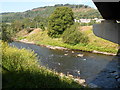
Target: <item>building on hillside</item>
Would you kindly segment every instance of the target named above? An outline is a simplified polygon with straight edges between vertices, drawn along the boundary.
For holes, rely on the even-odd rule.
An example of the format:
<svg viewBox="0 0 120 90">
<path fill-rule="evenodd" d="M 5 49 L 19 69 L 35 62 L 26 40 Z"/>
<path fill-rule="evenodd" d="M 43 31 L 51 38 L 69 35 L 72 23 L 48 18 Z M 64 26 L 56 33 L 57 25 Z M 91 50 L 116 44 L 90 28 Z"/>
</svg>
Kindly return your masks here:
<svg viewBox="0 0 120 90">
<path fill-rule="evenodd" d="M 101 23 L 101 21 L 105 20 L 103 19 L 93 18 L 95 19 L 78 19 L 80 20 L 74 19 L 75 22 L 82 23 L 90 23 L 92 20 L 96 22 L 97 23 Z"/>
<path fill-rule="evenodd" d="M 101 23 L 101 21 L 105 20 L 103 19 L 94 18 L 93 20 L 97 21 L 95 22 L 97 23 Z"/>
<path fill-rule="evenodd" d="M 80 19 L 80 22 L 83 23 L 90 23 L 91 21 L 91 19 Z"/>
<path fill-rule="evenodd" d="M 100 23 L 105 19 L 99 19 L 95 21 L 98 23 Z"/>
</svg>

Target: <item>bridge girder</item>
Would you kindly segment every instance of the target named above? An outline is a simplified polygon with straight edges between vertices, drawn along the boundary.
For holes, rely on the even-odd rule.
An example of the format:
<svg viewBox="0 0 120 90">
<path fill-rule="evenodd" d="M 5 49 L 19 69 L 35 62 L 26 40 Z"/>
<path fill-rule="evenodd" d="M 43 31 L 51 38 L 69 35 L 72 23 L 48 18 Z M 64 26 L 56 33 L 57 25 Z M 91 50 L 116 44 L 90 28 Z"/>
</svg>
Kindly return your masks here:
<svg viewBox="0 0 120 90">
<path fill-rule="evenodd" d="M 119 13 L 120 9 L 120 0 L 93 0 L 94 3 L 98 9 L 101 14 L 103 18 L 103 19 L 110 20 L 116 20 L 120 21 L 120 11 Z"/>
<path fill-rule="evenodd" d="M 120 0 L 111 0 L 111 3 L 110 0 L 93 0 L 94 3 L 98 9 L 102 16 L 102 17 L 106 20 L 100 23 L 102 24 L 94 24 L 93 27 L 93 33 L 97 36 L 107 40 L 111 41 L 120 45 L 120 23 L 117 23 L 116 20 L 120 21 L 120 12 L 119 14 L 120 8 Z"/>
</svg>

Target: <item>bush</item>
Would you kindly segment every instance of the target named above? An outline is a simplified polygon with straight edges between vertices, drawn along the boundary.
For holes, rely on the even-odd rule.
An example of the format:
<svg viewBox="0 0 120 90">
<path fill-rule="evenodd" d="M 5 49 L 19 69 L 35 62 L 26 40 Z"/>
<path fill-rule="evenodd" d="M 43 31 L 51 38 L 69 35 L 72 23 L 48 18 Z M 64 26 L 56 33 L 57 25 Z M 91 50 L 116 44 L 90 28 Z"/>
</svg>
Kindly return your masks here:
<svg viewBox="0 0 120 90">
<path fill-rule="evenodd" d="M 43 24 L 40 24 L 40 29 L 41 27 L 42 31 L 45 31 L 45 28 Z"/>
<path fill-rule="evenodd" d="M 64 43 L 66 43 L 70 44 L 75 45 L 79 43 L 83 43 L 87 44 L 89 40 L 88 41 L 88 37 L 84 35 L 79 31 L 77 30 L 77 26 L 75 25 L 73 25 L 65 31 L 64 32 L 62 36 L 62 39 Z"/>
<path fill-rule="evenodd" d="M 2 43 L 2 66 L 8 71 L 12 71 L 10 72 L 18 71 L 16 72 L 27 70 L 31 68 L 32 67 L 36 66 L 37 63 L 36 58 L 37 60 L 36 55 L 37 54 L 33 54 L 35 53 L 24 49 L 20 49 L 9 47 L 7 43 Z"/>
<path fill-rule="evenodd" d="M 3 31 L 0 31 L 1 33 L 1 38 L 0 39 L 4 40 L 2 41 L 7 41 L 8 42 L 12 41 L 11 37 L 15 35 L 15 32 L 11 26 L 12 25 L 10 25 L 3 23 L 2 22 L 1 29 Z"/>
</svg>

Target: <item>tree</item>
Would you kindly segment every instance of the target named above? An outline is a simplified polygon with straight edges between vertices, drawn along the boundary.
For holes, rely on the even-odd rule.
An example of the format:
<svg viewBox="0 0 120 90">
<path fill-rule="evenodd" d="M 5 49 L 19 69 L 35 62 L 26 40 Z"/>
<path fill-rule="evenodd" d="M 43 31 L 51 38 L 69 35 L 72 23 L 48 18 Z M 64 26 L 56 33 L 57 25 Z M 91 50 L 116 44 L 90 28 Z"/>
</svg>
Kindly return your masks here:
<svg viewBox="0 0 120 90">
<path fill-rule="evenodd" d="M 17 32 L 18 32 L 23 29 L 23 25 L 22 21 L 18 20 L 15 20 L 11 25 L 13 29 Z"/>
<path fill-rule="evenodd" d="M 72 9 L 68 7 L 57 7 L 59 8 L 55 8 L 57 9 L 50 15 L 48 23 L 48 34 L 50 37 L 54 37 L 54 38 L 62 36 L 60 35 L 63 34 L 64 31 L 72 25 L 74 24 L 74 21 Z"/>
<path fill-rule="evenodd" d="M 8 41 L 7 42 L 13 41 L 11 39 L 12 36 L 14 36 L 15 32 L 11 26 L 11 25 L 4 23 L 2 23 L 1 28 L 2 31 L 0 31 L 0 34 L 3 36 L 1 37 L 0 38 L 1 39 L 4 41 Z"/>
<path fill-rule="evenodd" d="M 36 24 L 36 28 L 40 28 L 44 30 L 46 25 L 47 25 L 47 18 L 41 17 L 42 16 L 37 16 L 32 20 L 34 20 Z"/>
</svg>

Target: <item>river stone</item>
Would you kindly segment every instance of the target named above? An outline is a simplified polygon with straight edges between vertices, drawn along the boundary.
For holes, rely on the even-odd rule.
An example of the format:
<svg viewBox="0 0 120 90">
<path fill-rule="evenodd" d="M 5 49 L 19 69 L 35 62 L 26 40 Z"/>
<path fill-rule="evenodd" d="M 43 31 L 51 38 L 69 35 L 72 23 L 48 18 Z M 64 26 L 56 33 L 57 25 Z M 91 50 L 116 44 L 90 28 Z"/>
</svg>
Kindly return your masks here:
<svg viewBox="0 0 120 90">
<path fill-rule="evenodd" d="M 69 51 L 64 51 L 67 52 Z"/>
<path fill-rule="evenodd" d="M 75 53 L 73 50 L 72 53 Z"/>
<path fill-rule="evenodd" d="M 117 80 L 120 84 L 120 78 L 119 78 Z"/>
<path fill-rule="evenodd" d="M 62 77 L 65 75 L 62 73 L 58 74 Z"/>
<path fill-rule="evenodd" d="M 77 57 L 83 57 L 83 54 L 78 54 Z"/>
<path fill-rule="evenodd" d="M 73 78 L 73 75 L 69 74 L 68 76 L 71 78 Z"/>
<path fill-rule="evenodd" d="M 66 56 L 69 54 L 64 54 Z"/>
<path fill-rule="evenodd" d="M 80 71 L 77 71 L 78 75 L 80 75 Z"/>
<path fill-rule="evenodd" d="M 114 78 L 119 79 L 120 77 L 119 75 L 118 75 Z"/>
<path fill-rule="evenodd" d="M 73 79 L 76 81 L 80 83 L 80 84 L 84 84 L 85 83 L 85 79 Z"/>
<path fill-rule="evenodd" d="M 57 64 L 60 65 L 60 63 Z"/>
<path fill-rule="evenodd" d="M 117 75 L 118 77 L 118 72 L 113 72 L 115 73 L 111 73 L 111 75 L 116 77 Z"/>
<path fill-rule="evenodd" d="M 115 73 L 117 71 L 109 71 L 109 73 Z"/>
<path fill-rule="evenodd" d="M 88 59 L 83 59 L 85 61 Z"/>
<path fill-rule="evenodd" d="M 91 83 L 87 85 L 90 87 L 93 88 L 97 88 L 99 87 L 95 84 Z"/>
</svg>

